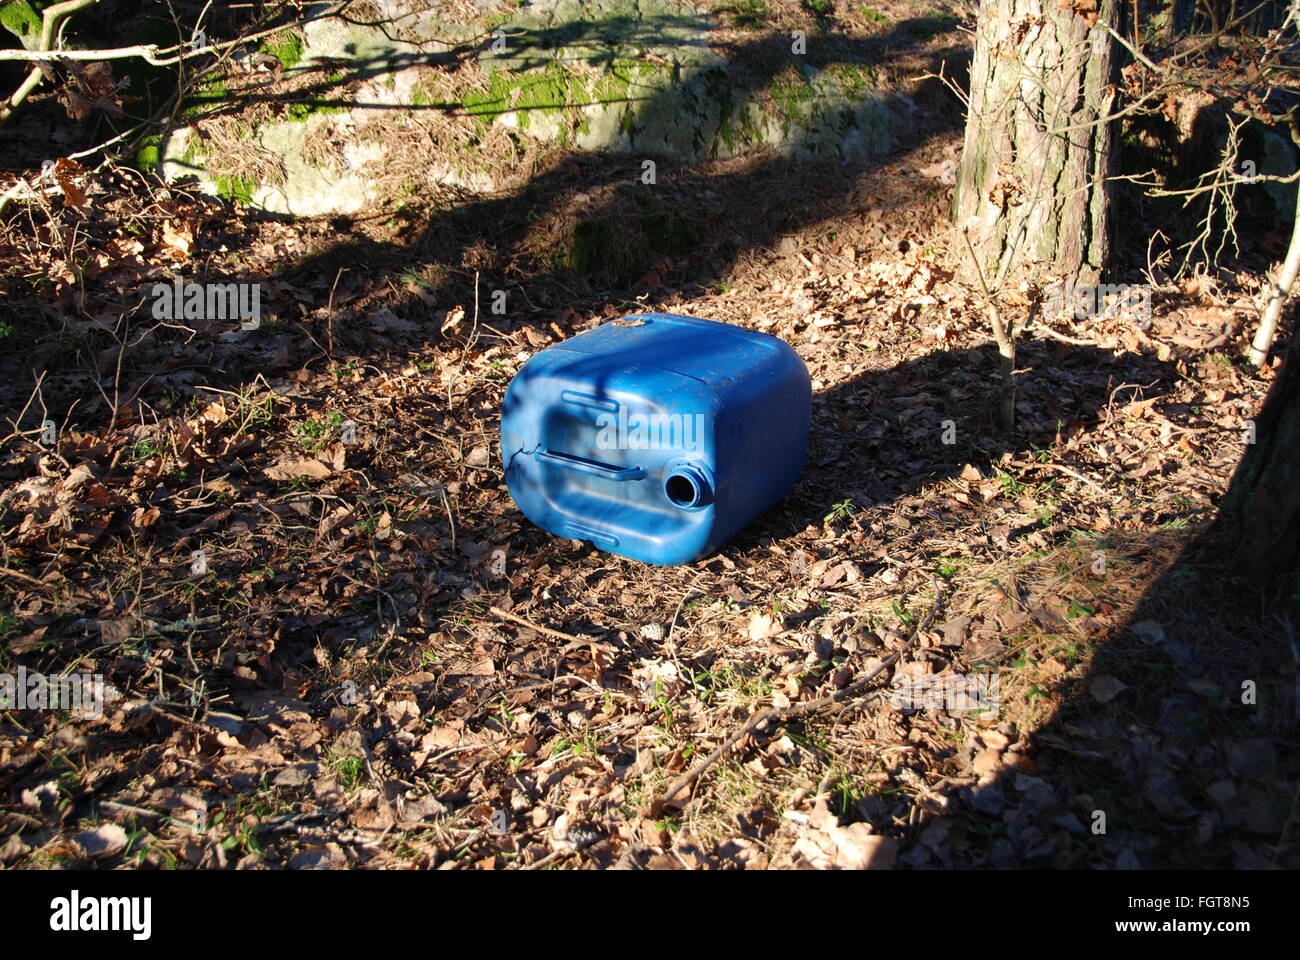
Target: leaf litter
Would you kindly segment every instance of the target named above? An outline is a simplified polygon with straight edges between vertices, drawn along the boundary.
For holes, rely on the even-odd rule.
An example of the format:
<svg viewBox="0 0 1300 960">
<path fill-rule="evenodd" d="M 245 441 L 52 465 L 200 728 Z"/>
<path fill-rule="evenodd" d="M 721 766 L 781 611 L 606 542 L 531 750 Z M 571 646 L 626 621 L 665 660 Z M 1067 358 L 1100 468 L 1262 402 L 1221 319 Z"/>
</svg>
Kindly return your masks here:
<svg viewBox="0 0 1300 960">
<path fill-rule="evenodd" d="M 1083 352 L 1047 338 L 1023 343 L 1016 441 L 995 434 L 989 385 L 996 363 L 974 294 L 956 282 L 944 239 L 956 136 L 923 136 L 873 171 L 826 175 L 825 213 L 777 237 L 655 262 L 635 303 L 602 295 L 581 279 L 538 275 L 530 250 L 467 248 L 451 283 L 412 282 L 408 264 L 320 269 L 333 223 L 269 224 L 172 187 L 146 194 L 125 174 L 62 164 L 39 230 L 8 226 L 0 242 L 13 263 L 41 264 L 42 288 L 23 320 L 58 321 L 58 336 L 32 341 L 34 379 L 7 357 L 3 390 L 13 432 L 0 449 L 4 668 L 102 674 L 108 693 L 101 718 L 56 711 L 5 713 L 0 730 L 0 863 L 19 866 L 739 869 L 976 866 L 1295 866 L 1294 668 L 1277 628 L 1255 620 L 1209 561 L 1183 552 L 1211 518 L 1269 382 L 1228 359 L 1247 337 L 1259 285 L 1158 288 L 1148 327 L 1096 315 L 1071 332 L 1098 345 Z M 520 517 L 502 486 L 495 421 L 506 383 L 529 355 L 593 325 L 641 309 L 689 312 L 770 332 L 796 345 L 815 383 L 814 435 L 806 472 L 787 500 L 721 552 L 681 568 L 651 569 L 543 534 Z M 129 333 L 139 289 L 205 268 L 264 278 L 268 313 L 256 332 L 202 324 Z M 903 651 L 877 688 L 934 691 L 975 674 L 999 679 L 997 708 L 909 707 L 890 696 L 751 730 L 667 805 L 655 801 L 761 709 L 795 707 L 844 690 Z M 741 160 L 716 162 L 675 184 L 721 239 L 755 227 L 723 216 L 746 206 L 718 191 L 746 172 Z M 475 311 L 478 277 L 506 266 L 532 281 L 523 313 L 502 322 Z M 79 250 L 43 263 L 44 240 L 76 223 Z M 762 193 L 807 201 L 807 185 L 771 176 Z M 55 442 L 40 440 L 45 413 L 74 407 Z M 1267 711 L 1241 710 L 1241 679 L 1256 678 Z M 1097 842 L 1098 811 L 1125 825 L 1119 843 Z M 919 633 L 938 577 L 945 584 L 941 616 Z"/>
</svg>

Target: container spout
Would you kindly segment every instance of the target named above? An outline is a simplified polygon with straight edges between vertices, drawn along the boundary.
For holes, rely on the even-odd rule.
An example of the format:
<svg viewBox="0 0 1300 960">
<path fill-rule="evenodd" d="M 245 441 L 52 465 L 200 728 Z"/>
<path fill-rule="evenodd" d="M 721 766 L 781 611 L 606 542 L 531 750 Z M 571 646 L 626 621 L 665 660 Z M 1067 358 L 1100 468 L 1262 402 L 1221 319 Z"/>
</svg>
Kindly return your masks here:
<svg viewBox="0 0 1300 960">
<path fill-rule="evenodd" d="M 673 504 L 683 509 L 693 509 L 708 505 L 713 499 L 712 483 L 707 470 L 697 465 L 679 465 L 670 471 L 665 479 L 664 486 L 665 494 Z"/>
</svg>

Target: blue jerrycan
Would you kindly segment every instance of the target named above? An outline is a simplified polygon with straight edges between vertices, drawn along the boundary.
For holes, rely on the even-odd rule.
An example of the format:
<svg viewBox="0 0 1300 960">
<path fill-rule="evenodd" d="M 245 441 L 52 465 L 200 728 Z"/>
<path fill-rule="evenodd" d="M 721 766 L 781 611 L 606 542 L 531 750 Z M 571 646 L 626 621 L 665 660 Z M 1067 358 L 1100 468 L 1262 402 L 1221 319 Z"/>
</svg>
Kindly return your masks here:
<svg viewBox="0 0 1300 960">
<path fill-rule="evenodd" d="M 504 399 L 501 426 L 502 454 L 508 490 L 523 514 L 554 535 L 591 542 L 599 549 L 656 565 L 685 564 L 719 547 L 786 495 L 803 469 L 810 431 L 811 391 L 808 371 L 794 350 L 778 338 L 723 323 L 679 315 L 652 313 L 617 319 L 543 350 L 527 361 L 511 382 Z"/>
</svg>

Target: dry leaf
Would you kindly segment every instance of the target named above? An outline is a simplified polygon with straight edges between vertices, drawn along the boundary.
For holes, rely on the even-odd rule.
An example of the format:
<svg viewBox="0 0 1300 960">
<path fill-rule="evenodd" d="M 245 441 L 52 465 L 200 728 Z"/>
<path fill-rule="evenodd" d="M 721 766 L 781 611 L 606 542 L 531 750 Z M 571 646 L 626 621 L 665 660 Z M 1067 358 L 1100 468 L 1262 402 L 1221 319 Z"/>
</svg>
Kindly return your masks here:
<svg viewBox="0 0 1300 960">
<path fill-rule="evenodd" d="M 132 524 L 137 527 L 143 528 L 151 526 L 158 520 L 161 515 L 161 511 L 156 507 L 138 507 L 133 511 L 132 520 Z"/>
<path fill-rule="evenodd" d="M 917 167 L 918 172 L 924 177 L 949 185 L 955 184 L 956 180 L 957 162 L 952 159 L 944 159 L 925 167 Z"/>
<path fill-rule="evenodd" d="M 80 833 L 74 836 L 73 840 L 86 856 L 95 859 L 114 856 L 122 852 L 128 843 L 128 837 L 123 828 L 115 824 L 105 824 L 93 830 Z"/>
<path fill-rule="evenodd" d="M 99 621 L 101 643 L 107 645 L 120 643 L 131 637 L 137 625 L 137 620 L 133 617 L 126 617 L 118 619 Z"/>
<path fill-rule="evenodd" d="M 897 842 L 892 838 L 874 834 L 869 824 L 861 822 L 842 827 L 838 823 L 838 819 L 827 807 L 825 797 L 819 797 L 811 813 L 805 818 L 799 814 L 787 814 L 801 824 L 800 835 L 795 845 L 795 852 L 801 855 L 816 869 L 892 869 L 897 852 Z"/>
<path fill-rule="evenodd" d="M 184 257 L 188 257 L 193 247 L 193 233 L 186 225 L 182 224 L 177 227 L 173 227 L 172 222 L 166 222 L 163 226 L 162 242 L 164 246 L 171 248 Z"/>
<path fill-rule="evenodd" d="M 1149 645 L 1159 643 L 1164 640 L 1164 631 L 1162 626 L 1154 621 L 1146 620 L 1131 625 L 1129 630 Z"/>
<path fill-rule="evenodd" d="M 301 477 L 306 477 L 314 479 L 321 479 L 331 476 L 334 471 L 329 466 L 314 458 L 289 458 L 281 461 L 273 466 L 265 468 L 263 472 L 271 479 L 288 481 Z"/>
<path fill-rule="evenodd" d="M 778 635 L 783 632 L 783 627 L 779 619 L 757 611 L 751 618 L 748 625 L 748 634 L 751 640 L 764 640 Z"/>
<path fill-rule="evenodd" d="M 84 209 L 87 204 L 87 196 L 73 179 L 74 175 L 82 172 L 82 168 L 74 162 L 61 158 L 56 162 L 54 175 L 67 202 L 79 211 Z"/>
<path fill-rule="evenodd" d="M 845 869 L 892 869 L 897 852 L 897 843 L 893 838 L 872 834 L 867 824 L 859 822 L 843 828 L 836 827 L 828 831 L 837 849 L 836 866 Z"/>
<path fill-rule="evenodd" d="M 90 480 L 94 479 L 94 474 L 90 466 L 83 463 L 73 468 L 60 484 L 60 489 L 67 491 L 74 490 L 86 482 Z"/>
<path fill-rule="evenodd" d="M 1089 690 L 1094 699 L 1101 703 L 1107 703 L 1114 699 L 1119 693 L 1128 688 L 1123 682 L 1108 674 L 1102 674 L 1094 677 L 1089 686 Z"/>
<path fill-rule="evenodd" d="M 333 472 L 338 472 L 344 469 L 346 456 L 346 446 L 339 442 L 334 442 L 327 447 L 320 458 L 324 464 L 328 466 Z"/>
<path fill-rule="evenodd" d="M 1001 765 L 1001 753 L 996 749 L 989 747 L 980 752 L 974 759 L 972 764 L 974 772 L 981 777 L 989 776 L 997 771 Z"/>
<path fill-rule="evenodd" d="M 449 331 L 454 330 L 463 320 L 465 316 L 465 309 L 459 305 L 449 310 L 440 328 L 440 334 L 444 335 Z"/>
<path fill-rule="evenodd" d="M 196 427 L 199 422 L 215 424 L 223 423 L 230 415 L 226 409 L 223 400 L 219 399 L 208 404 L 189 422 Z"/>
</svg>

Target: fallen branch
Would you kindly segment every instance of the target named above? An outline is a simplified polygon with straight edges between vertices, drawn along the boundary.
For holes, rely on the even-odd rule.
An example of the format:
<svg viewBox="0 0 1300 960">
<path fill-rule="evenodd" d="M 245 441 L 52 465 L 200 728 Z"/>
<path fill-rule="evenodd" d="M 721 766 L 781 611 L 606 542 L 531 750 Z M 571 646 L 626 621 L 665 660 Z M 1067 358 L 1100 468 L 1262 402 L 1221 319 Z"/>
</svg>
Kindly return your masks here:
<svg viewBox="0 0 1300 960">
<path fill-rule="evenodd" d="M 524 866 L 520 869 L 529 870 L 537 870 L 545 868 L 555 862 L 568 857 L 577 852 L 577 847 L 566 846 L 558 848 L 537 861 Z"/>
<path fill-rule="evenodd" d="M 206 44 L 189 41 L 166 45 L 154 43 L 111 48 L 87 49 L 53 48 L 53 30 L 47 38 L 43 30 L 39 48 L 33 50 L 21 49 L 0 49 L 0 61 L 27 62 L 39 63 L 62 59 L 76 61 L 98 61 L 114 59 L 139 58 L 155 66 L 170 66 L 187 60 L 212 54 L 220 54 L 235 47 L 247 45 L 284 31 L 284 25 L 267 28 L 229 40 Z M 46 14 L 64 18 L 87 6 L 93 5 L 100 0 L 69 0 L 61 14 L 55 7 L 47 8 Z M 338 16 L 342 6 L 303 18 L 303 24 Z"/>
<path fill-rule="evenodd" d="M 754 715 L 693 768 L 671 783 L 663 795 L 654 802 L 651 815 L 658 815 L 676 795 L 689 786 L 724 755 L 728 749 L 747 735 L 771 721 L 781 723 L 797 717 L 807 715 L 837 704 L 843 704 L 842 709 L 860 705 L 847 702 L 862 690 L 883 671 L 892 665 L 913 646 L 922 633 L 930 627 L 944 597 L 942 587 L 935 581 L 936 595 L 929 612 L 910 637 L 900 648 L 869 673 L 833 694 L 814 700 L 783 707 L 768 707 Z M 882 692 L 878 688 L 858 699 L 865 703 L 869 698 Z"/>
<path fill-rule="evenodd" d="M 1050 462 L 1028 462 L 1012 460 L 1007 464 L 1025 469 L 1037 468 L 1057 471 L 1087 484 L 1104 493 L 1104 488 L 1096 481 L 1068 467 Z"/>
<path fill-rule="evenodd" d="M 6 576 L 36 587 L 47 588 L 51 585 L 22 572 L 8 567 L 0 566 L 0 576 Z"/>
<path fill-rule="evenodd" d="M 1060 333 L 1040 322 L 1038 322 L 1030 328 L 1035 332 L 1042 333 L 1055 340 L 1074 346 L 1095 347 L 1099 346 L 1098 341 L 1074 338 Z"/>
<path fill-rule="evenodd" d="M 590 637 L 583 637 L 546 627 L 494 606 L 488 611 L 498 617 L 543 634 L 568 641 L 572 644 L 583 646 L 591 645 L 602 649 L 611 650 L 618 649 L 612 645 L 602 642 Z"/>
<path fill-rule="evenodd" d="M 0 49 L 0 61 L 25 62 L 34 64 L 20 87 L 0 105 L 0 125 L 4 124 L 45 77 L 40 65 L 59 60 L 78 61 L 102 61 L 118 59 L 138 59 L 157 67 L 174 66 L 195 58 L 211 55 L 221 56 L 233 48 L 249 44 L 284 31 L 284 25 L 275 26 L 223 42 L 199 44 L 197 36 L 190 41 L 168 45 L 144 44 L 102 49 L 62 49 L 54 47 L 57 29 L 76 12 L 96 4 L 100 0 L 64 0 L 44 9 L 42 13 L 42 29 L 35 49 Z M 305 18 L 300 23 L 307 23 L 340 15 L 346 4 L 338 4 Z"/>
</svg>

